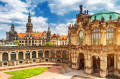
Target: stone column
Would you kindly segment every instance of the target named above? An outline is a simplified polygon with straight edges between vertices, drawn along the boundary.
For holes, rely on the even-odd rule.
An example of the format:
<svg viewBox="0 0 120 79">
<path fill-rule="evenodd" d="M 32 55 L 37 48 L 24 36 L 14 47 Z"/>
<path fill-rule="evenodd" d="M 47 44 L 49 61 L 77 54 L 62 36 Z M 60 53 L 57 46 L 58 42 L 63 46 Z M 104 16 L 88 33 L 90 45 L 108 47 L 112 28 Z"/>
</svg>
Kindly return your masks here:
<svg viewBox="0 0 120 79">
<path fill-rule="evenodd" d="M 87 30 L 87 38 L 85 42 L 88 42 L 85 44 L 90 45 L 91 45 L 91 30 Z M 89 39 L 89 40 L 88 41 L 88 39 Z"/>
<path fill-rule="evenodd" d="M 43 49 L 43 58 L 45 58 L 45 51 Z"/>
<path fill-rule="evenodd" d="M 51 58 L 51 51 L 49 51 L 49 58 Z"/>
<path fill-rule="evenodd" d="M 86 44 L 89 45 L 89 40 L 87 39 L 90 39 L 89 32 L 89 30 L 85 30 L 85 46 Z"/>
<path fill-rule="evenodd" d="M 61 58 L 63 58 L 62 53 L 63 55 L 63 51 L 61 51 Z"/>
<path fill-rule="evenodd" d="M 36 51 L 36 58 L 38 58 L 38 51 Z"/>
<path fill-rule="evenodd" d="M 30 50 L 30 59 L 32 59 L 32 52 Z"/>
<path fill-rule="evenodd" d="M 104 77 L 103 78 L 107 76 L 107 55 L 103 54 L 105 55 L 102 54 L 100 58 L 100 77 Z"/>
<path fill-rule="evenodd" d="M 55 58 L 57 58 L 56 49 L 55 51 Z"/>
<path fill-rule="evenodd" d="M 85 72 L 88 74 L 92 74 L 93 70 L 92 65 L 92 57 L 90 53 L 88 53 L 86 58 L 85 59 Z"/>
<path fill-rule="evenodd" d="M 71 66 L 71 52 L 67 53 L 69 54 L 69 62 L 68 66 Z"/>
<path fill-rule="evenodd" d="M 116 58 L 117 62 L 116 65 L 117 63 L 117 69 L 115 74 L 113 75 L 118 75 L 118 70 L 120 73 L 120 53 L 116 55 L 118 56 Z"/>
<path fill-rule="evenodd" d="M 71 56 L 72 60 L 72 68 L 74 68 L 74 53 L 73 51 Z"/>
<path fill-rule="evenodd" d="M 117 56 L 118 57 L 115 53 L 114 55 L 114 67 L 115 71 L 114 69 L 114 75 L 118 76 L 116 75 L 118 74 L 117 67 L 117 58 L 118 60 Z"/>
<path fill-rule="evenodd" d="M 2 52 L 0 52 L 0 66 L 2 66 L 2 60 L 3 62 L 2 57 Z"/>
<path fill-rule="evenodd" d="M 80 66 L 79 65 L 80 62 L 79 53 L 76 53 L 75 60 L 76 65 L 75 69 L 79 69 Z"/>
<path fill-rule="evenodd" d="M 9 60 L 8 65 L 11 66 L 11 52 L 8 52 L 8 62 Z"/>
<path fill-rule="evenodd" d="M 101 34 L 100 39 L 100 44 L 105 45 L 106 45 L 106 29 L 101 29 L 101 33 L 99 34 Z"/>
<path fill-rule="evenodd" d="M 2 52 L 0 52 L 0 63 L 2 60 Z"/>
<path fill-rule="evenodd" d="M 26 57 L 26 52 L 27 51 L 23 52 L 23 58 L 25 61 Z"/>
<path fill-rule="evenodd" d="M 16 62 L 18 59 L 18 53 L 20 52 L 16 52 Z"/>
<path fill-rule="evenodd" d="M 85 71 L 84 69 L 85 73 L 87 73 L 88 61 L 88 56 L 87 55 L 89 54 L 84 54 L 84 61 Z"/>
<path fill-rule="evenodd" d="M 12 53 L 8 52 L 8 61 L 11 61 L 11 54 Z"/>
</svg>

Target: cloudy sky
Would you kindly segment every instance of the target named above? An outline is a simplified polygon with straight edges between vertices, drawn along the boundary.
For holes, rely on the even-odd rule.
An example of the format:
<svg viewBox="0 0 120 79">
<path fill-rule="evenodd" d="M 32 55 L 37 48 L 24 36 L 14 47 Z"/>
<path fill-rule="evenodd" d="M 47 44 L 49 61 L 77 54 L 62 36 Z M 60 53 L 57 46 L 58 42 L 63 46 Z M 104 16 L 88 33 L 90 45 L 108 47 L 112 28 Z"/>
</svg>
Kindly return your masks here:
<svg viewBox="0 0 120 79">
<path fill-rule="evenodd" d="M 89 10 L 89 14 L 91 15 L 98 12 L 106 10 L 113 11 L 120 13 L 120 0 L 0 0 L 0 39 L 4 38 L 5 40 L 6 36 L 6 31 L 9 31 L 11 26 L 11 22 L 14 21 L 15 29 L 18 32 L 25 32 L 26 28 L 26 24 L 28 19 L 29 8 L 30 9 L 32 18 L 33 28 L 34 26 L 34 31 L 38 31 L 41 32 L 45 30 L 47 30 L 48 26 L 50 26 L 52 33 L 56 33 L 62 35 L 66 35 L 68 31 L 68 25 L 75 22 L 76 14 L 80 13 L 79 12 L 79 5 L 82 4 L 84 9 L 85 10 Z"/>
</svg>

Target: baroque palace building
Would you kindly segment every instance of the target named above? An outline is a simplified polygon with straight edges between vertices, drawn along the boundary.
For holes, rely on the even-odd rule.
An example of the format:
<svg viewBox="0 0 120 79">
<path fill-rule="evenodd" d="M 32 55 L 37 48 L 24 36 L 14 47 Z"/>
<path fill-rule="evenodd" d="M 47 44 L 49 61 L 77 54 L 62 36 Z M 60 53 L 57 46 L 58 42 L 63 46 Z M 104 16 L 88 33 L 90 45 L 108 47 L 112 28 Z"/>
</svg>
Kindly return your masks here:
<svg viewBox="0 0 120 79">
<path fill-rule="evenodd" d="M 83 14 L 82 4 L 81 6 L 80 4 L 80 13 L 76 15 L 76 20 L 77 20 L 74 25 L 70 25 L 68 28 L 68 41 L 69 39 L 68 45 L 64 46 L 57 46 L 47 47 L 41 46 L 43 47 L 38 46 L 34 47 L 28 45 L 24 46 L 6 47 L 0 47 L 0 66 L 11 66 L 16 65 L 33 63 L 50 62 L 59 62 L 68 64 L 71 68 L 79 70 L 84 68 L 85 73 L 90 74 L 97 74 L 101 77 L 105 77 L 112 74 L 112 75 L 119 76 L 120 74 L 120 14 L 115 12 L 107 11 L 103 11 L 99 13 L 91 15 L 88 14 L 88 10 L 85 10 Z M 6 39 L 14 39 L 23 40 L 24 37 L 24 41 L 32 45 L 33 44 L 31 40 L 34 39 L 34 42 L 36 37 L 36 35 L 38 39 L 41 34 L 41 38 L 48 38 L 44 41 L 50 41 L 54 43 L 52 44 L 61 43 L 65 43 L 66 38 L 62 38 L 65 36 L 59 36 L 55 34 L 51 35 L 50 34 L 50 27 L 46 33 L 38 34 L 37 32 L 34 36 L 33 29 L 32 31 L 33 26 L 31 22 L 30 16 L 29 14 L 28 24 L 26 25 L 27 29 L 25 34 L 21 35 L 21 33 L 18 33 L 13 30 L 15 29 L 12 29 L 13 25 L 12 24 L 11 30 L 8 34 L 7 36 L 8 38 Z M 56 40 L 54 39 L 61 40 L 58 42 L 53 40 Z M 45 42 L 41 42 L 41 44 L 43 43 Z M 35 38 L 31 38 L 34 37 L 35 35 Z M 58 37 L 60 38 L 55 38 Z"/>
<path fill-rule="evenodd" d="M 6 32 L 6 40 L 9 41 L 16 41 L 16 40 L 20 42 L 22 46 L 44 46 L 46 42 L 51 42 L 53 46 L 54 45 L 67 45 L 68 44 L 68 40 L 67 35 L 60 35 L 62 36 L 55 34 L 52 35 L 50 29 L 50 27 L 48 27 L 48 31 L 38 32 L 33 32 L 33 24 L 31 22 L 31 18 L 30 13 L 29 11 L 28 22 L 26 25 L 26 33 L 17 33 L 15 30 L 14 23 L 12 22 L 10 31 L 8 32 Z"/>
</svg>

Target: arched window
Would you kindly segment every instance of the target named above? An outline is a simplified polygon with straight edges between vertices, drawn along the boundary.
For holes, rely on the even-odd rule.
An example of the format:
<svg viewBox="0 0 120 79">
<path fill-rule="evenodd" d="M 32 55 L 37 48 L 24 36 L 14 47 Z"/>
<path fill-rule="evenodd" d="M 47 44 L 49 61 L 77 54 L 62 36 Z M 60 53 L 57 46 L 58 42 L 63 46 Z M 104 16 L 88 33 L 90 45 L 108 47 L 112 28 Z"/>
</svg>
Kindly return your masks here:
<svg viewBox="0 0 120 79">
<path fill-rule="evenodd" d="M 84 43 L 84 31 L 82 29 L 79 33 L 78 38 L 78 45 L 83 45 Z"/>
<path fill-rule="evenodd" d="M 67 51 L 63 51 L 62 54 L 63 59 L 64 58 L 68 58 L 68 52 Z"/>
<path fill-rule="evenodd" d="M 15 61 L 16 59 L 16 54 L 17 53 L 13 52 L 11 54 L 11 61 Z"/>
<path fill-rule="evenodd" d="M 57 58 L 61 58 L 61 51 L 56 51 L 56 56 Z"/>
<path fill-rule="evenodd" d="M 30 52 L 28 50 L 26 53 L 26 59 L 30 59 Z"/>
<path fill-rule="evenodd" d="M 8 61 L 8 53 L 3 53 L 2 57 L 3 59 L 3 61 Z"/>
<path fill-rule="evenodd" d="M 51 51 L 51 57 L 54 58 L 55 58 L 55 51 Z"/>
<path fill-rule="evenodd" d="M 43 51 L 38 51 L 38 56 L 39 58 L 43 58 Z"/>
<path fill-rule="evenodd" d="M 36 52 L 34 50 L 32 53 L 32 58 L 36 58 Z"/>
<path fill-rule="evenodd" d="M 49 51 L 45 51 L 45 58 L 49 58 Z"/>
<path fill-rule="evenodd" d="M 115 33 L 113 28 L 107 28 L 106 33 L 106 45 L 113 45 L 114 43 L 114 35 Z"/>
<path fill-rule="evenodd" d="M 23 52 L 19 52 L 19 60 L 23 59 Z"/>
<path fill-rule="evenodd" d="M 92 45 L 99 45 L 100 43 L 100 29 L 96 28 L 97 29 L 93 29 L 92 32 Z"/>
</svg>

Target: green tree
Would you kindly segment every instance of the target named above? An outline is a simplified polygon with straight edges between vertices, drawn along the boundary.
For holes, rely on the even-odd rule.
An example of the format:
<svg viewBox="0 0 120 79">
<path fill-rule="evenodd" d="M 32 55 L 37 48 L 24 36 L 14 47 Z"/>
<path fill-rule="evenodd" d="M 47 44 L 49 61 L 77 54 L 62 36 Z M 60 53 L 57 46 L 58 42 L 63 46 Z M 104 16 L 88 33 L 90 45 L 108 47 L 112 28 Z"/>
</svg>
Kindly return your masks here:
<svg viewBox="0 0 120 79">
<path fill-rule="evenodd" d="M 15 41 L 16 45 L 20 46 L 22 44 L 18 41 Z"/>
<path fill-rule="evenodd" d="M 47 42 L 46 41 L 45 46 L 52 46 L 52 43 L 51 42 Z"/>
</svg>

